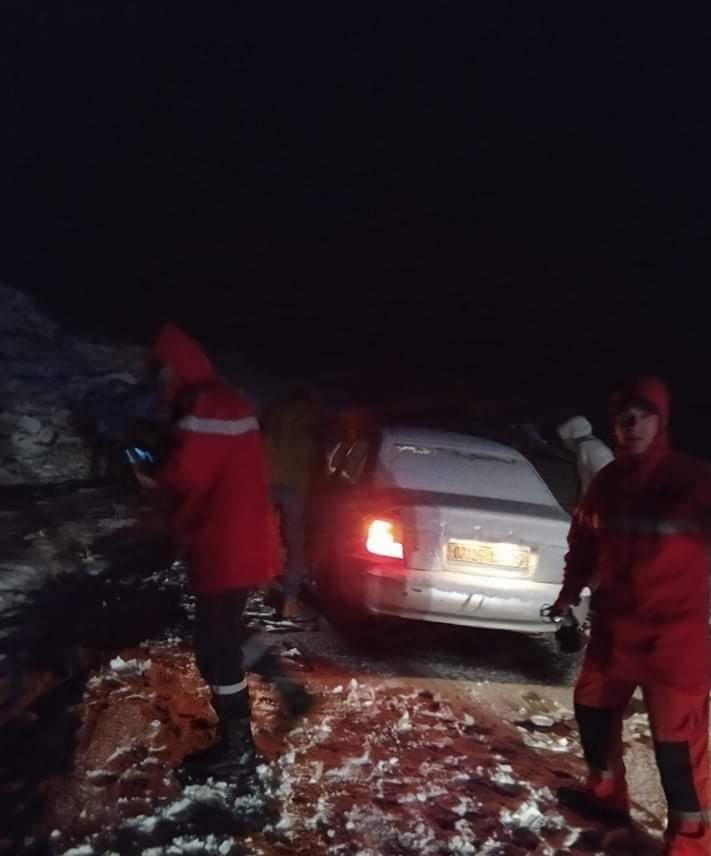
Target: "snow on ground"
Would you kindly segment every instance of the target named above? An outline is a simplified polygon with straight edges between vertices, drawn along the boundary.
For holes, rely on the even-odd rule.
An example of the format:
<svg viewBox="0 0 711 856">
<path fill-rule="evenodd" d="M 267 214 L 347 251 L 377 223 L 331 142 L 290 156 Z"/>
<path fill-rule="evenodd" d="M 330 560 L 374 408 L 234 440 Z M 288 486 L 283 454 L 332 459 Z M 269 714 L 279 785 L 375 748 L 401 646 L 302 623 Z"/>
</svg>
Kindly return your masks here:
<svg viewBox="0 0 711 856">
<path fill-rule="evenodd" d="M 569 752 L 560 754 L 554 734 L 533 748 L 514 724 L 491 705 L 486 685 L 445 681 L 322 675 L 316 667 L 306 680 L 320 703 L 302 722 L 286 723 L 272 689 L 256 680 L 251 683 L 255 737 L 264 758 L 249 792 L 240 793 L 223 781 L 180 789 L 172 773 L 185 753 L 209 743 L 213 718 L 186 645 L 173 641 L 146 643 L 113 659 L 90 680 L 82 704 L 82 726 L 74 773 L 51 786 L 49 825 L 63 831 L 52 838 L 58 854 L 140 853 L 149 856 L 172 853 L 327 854 L 515 854 L 533 850 L 544 855 L 575 847 L 586 825 L 556 805 L 555 788 L 580 774 L 579 746 L 571 730 Z M 542 729 L 569 724 L 570 713 L 555 701 L 518 693 L 520 721 L 530 723 L 542 704 L 551 712 Z"/>
<path fill-rule="evenodd" d="M 52 499 L 53 526 L 64 538 L 45 538 L 28 512 L 3 533 L 11 543 L 24 531 L 18 561 L 45 561 L 51 570 L 45 585 L 27 597 L 20 615 L 28 620 L 12 632 L 39 626 L 45 635 L 35 641 L 41 657 L 18 663 L 19 675 L 28 679 L 25 705 L 7 712 L 3 730 L 16 737 L 21 768 L 30 770 L 47 802 L 24 836 L 51 853 L 142 853 L 328 854 L 471 853 L 512 854 L 576 849 L 581 822 L 555 805 L 555 788 L 582 774 L 580 751 L 572 718 L 570 687 L 520 686 L 466 679 L 465 656 L 447 678 L 402 676 L 400 658 L 389 654 L 404 647 L 427 672 L 446 661 L 435 649 L 437 636 L 416 631 L 434 647 L 430 653 L 412 647 L 408 627 L 392 629 L 387 655 L 372 647 L 357 654 L 326 627 L 309 631 L 275 619 L 274 610 L 258 597 L 249 604 L 248 616 L 285 655 L 290 669 L 319 696 L 319 704 L 303 722 L 284 723 L 273 689 L 254 679 L 252 686 L 255 737 L 266 759 L 250 793 L 240 794 L 219 781 L 197 789 L 180 789 L 173 773 L 185 754 L 212 741 L 214 717 L 185 639 L 191 602 L 185 594 L 181 567 L 145 554 L 133 521 L 144 512 L 140 499 L 94 489 Z M 636 761 L 630 765 L 633 794 L 640 795 L 638 769 L 655 778 L 644 716 L 634 707 L 625 732 Z M 70 675 L 78 693 L 49 707 L 46 701 Z M 71 753 L 73 770 L 58 762 L 47 769 L 45 751 Z M 37 739 L 43 774 L 33 772 L 28 749 Z M 499 645 L 510 637 L 492 636 Z"/>
<path fill-rule="evenodd" d="M 152 510 L 125 490 L 76 485 L 24 488 L 87 476 L 90 452 L 77 415 L 77 402 L 107 399 L 133 388 L 142 370 L 143 350 L 68 338 L 22 293 L 0 286 L 0 350 L 7 379 L 0 417 L 0 486 L 24 486 L 2 514 L 3 559 L 0 565 L 0 720 L 3 724 L 3 764 L 0 773 L 0 852 L 86 856 L 102 854 L 210 854 L 386 856 L 390 854 L 545 854 L 580 849 L 580 820 L 556 806 L 555 788 L 581 775 L 580 747 L 571 720 L 570 688 L 524 687 L 473 681 L 460 651 L 427 652 L 436 630 L 423 628 L 414 647 L 406 633 L 393 655 L 347 650 L 329 630 L 302 632 L 298 625 L 281 622 L 259 600 L 250 605 L 250 617 L 268 636 L 284 638 L 285 662 L 319 697 L 319 703 L 302 722 L 285 722 L 272 687 L 251 681 L 255 738 L 265 758 L 246 793 L 220 781 L 181 790 L 173 773 L 186 753 L 211 743 L 215 721 L 186 640 L 190 606 L 176 567 L 138 541 Z M 661 817 L 646 719 L 636 707 L 624 731 L 635 760 L 630 766 L 633 794 L 642 793 L 637 771 L 644 770 L 644 799 L 638 815 L 654 827 L 647 811 Z M 505 650 L 484 646 L 499 680 L 511 680 L 523 646 L 508 635 Z M 526 639 L 526 655 L 543 664 L 550 658 L 550 646 Z M 413 658 L 421 658 L 427 677 L 403 677 Z"/>
<path fill-rule="evenodd" d="M 186 653 L 166 659 L 166 650 L 147 644 L 141 656 L 118 657 L 91 683 L 83 703 L 91 736 L 70 780 L 62 782 L 52 806 L 57 827 L 84 835 L 71 846 L 93 847 L 96 854 L 131 842 L 137 853 L 177 852 L 178 839 L 187 840 L 184 829 L 201 812 L 255 819 L 246 834 L 202 835 L 203 852 L 302 853 L 451 853 L 504 852 L 511 846 L 554 853 L 571 834 L 571 826 L 556 805 L 551 774 L 508 728 L 491 719 L 492 712 L 430 688 L 430 682 L 351 678 L 346 684 L 309 676 L 309 687 L 320 694 L 320 706 L 303 721 L 281 732 L 278 705 L 269 687 L 253 684 L 255 736 L 265 756 L 253 792 L 237 796 L 225 782 L 180 791 L 171 772 L 190 742 L 187 734 L 174 734 L 186 709 L 199 702 L 203 710 L 192 715 L 207 720 L 208 708 L 195 686 L 197 679 Z M 157 830 L 173 837 L 157 850 L 153 841 Z M 508 762 L 513 745 L 524 762 L 516 768 Z M 168 675 L 181 690 L 166 699 Z M 71 817 L 71 806 L 86 807 Z M 184 705 L 179 713 L 174 709 L 178 698 Z M 136 661 L 137 667 L 129 671 L 124 664 Z"/>
</svg>

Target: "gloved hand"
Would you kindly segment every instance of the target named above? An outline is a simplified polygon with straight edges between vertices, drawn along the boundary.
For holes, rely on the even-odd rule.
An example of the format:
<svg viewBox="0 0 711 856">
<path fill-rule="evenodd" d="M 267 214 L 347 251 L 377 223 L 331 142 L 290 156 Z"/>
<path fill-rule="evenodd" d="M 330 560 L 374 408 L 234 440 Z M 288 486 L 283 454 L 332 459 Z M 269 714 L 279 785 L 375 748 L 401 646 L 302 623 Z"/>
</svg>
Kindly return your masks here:
<svg viewBox="0 0 711 856">
<path fill-rule="evenodd" d="M 572 598 L 561 591 L 555 601 L 550 608 L 549 615 L 552 620 L 565 616 L 569 611 L 572 606 L 578 602 L 577 599 Z"/>
<path fill-rule="evenodd" d="M 552 606 L 546 608 L 542 615 L 546 620 L 553 622 L 556 626 L 555 636 L 560 650 L 564 653 L 578 653 L 585 645 L 588 639 L 581 630 L 577 619 L 570 609 L 572 605 L 579 603 L 579 598 L 573 598 L 561 592 Z"/>
</svg>

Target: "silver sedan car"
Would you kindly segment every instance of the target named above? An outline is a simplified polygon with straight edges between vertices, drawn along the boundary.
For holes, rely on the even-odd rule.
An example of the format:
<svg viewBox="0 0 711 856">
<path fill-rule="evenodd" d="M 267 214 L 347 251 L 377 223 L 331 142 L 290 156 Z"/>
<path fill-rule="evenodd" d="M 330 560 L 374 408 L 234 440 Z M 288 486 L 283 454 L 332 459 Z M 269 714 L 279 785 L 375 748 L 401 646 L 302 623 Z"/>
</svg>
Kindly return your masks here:
<svg viewBox="0 0 711 856">
<path fill-rule="evenodd" d="M 307 548 L 308 580 L 321 599 L 350 617 L 363 612 L 411 619 L 526 632 L 550 632 L 556 628 L 541 618 L 541 608 L 555 600 L 561 585 L 569 519 L 528 459 L 513 448 L 473 436 L 418 428 L 386 427 L 335 442 L 329 452 L 325 475 L 312 493 L 307 512 Z M 575 612 L 580 621 L 586 616 L 586 601 Z"/>
</svg>

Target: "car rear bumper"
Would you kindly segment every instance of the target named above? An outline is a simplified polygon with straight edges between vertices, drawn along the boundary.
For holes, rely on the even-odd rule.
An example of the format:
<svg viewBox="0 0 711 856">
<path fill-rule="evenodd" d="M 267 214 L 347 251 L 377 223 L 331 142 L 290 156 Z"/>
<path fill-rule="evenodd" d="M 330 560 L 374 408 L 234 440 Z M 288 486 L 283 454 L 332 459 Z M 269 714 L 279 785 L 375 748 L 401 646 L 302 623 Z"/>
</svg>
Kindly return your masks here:
<svg viewBox="0 0 711 856">
<path fill-rule="evenodd" d="M 364 605 L 367 611 L 373 614 L 391 615 L 405 618 L 475 627 L 484 627 L 530 633 L 553 632 L 556 628 L 554 624 L 542 620 L 540 616 L 541 607 L 554 603 L 562 584 L 541 582 L 525 579 L 502 579 L 490 576 L 408 570 L 396 574 L 376 568 L 368 568 L 365 572 L 363 589 Z M 587 613 L 587 598 L 575 610 L 578 620 L 584 620 Z"/>
</svg>

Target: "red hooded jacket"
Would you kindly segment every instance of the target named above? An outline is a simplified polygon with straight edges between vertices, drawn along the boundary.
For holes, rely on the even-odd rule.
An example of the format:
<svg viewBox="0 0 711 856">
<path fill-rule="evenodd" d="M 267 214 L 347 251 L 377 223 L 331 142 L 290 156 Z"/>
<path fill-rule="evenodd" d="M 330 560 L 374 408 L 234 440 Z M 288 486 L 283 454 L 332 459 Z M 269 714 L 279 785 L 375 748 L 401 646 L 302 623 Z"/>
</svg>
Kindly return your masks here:
<svg viewBox="0 0 711 856">
<path fill-rule="evenodd" d="M 266 460 L 258 424 L 251 405 L 238 391 L 219 378 L 200 346 L 179 328 L 168 323 L 162 330 L 151 352 L 152 359 L 169 374 L 164 396 L 178 411 L 174 446 L 158 477 L 159 482 L 170 491 L 175 501 L 173 521 L 174 537 L 188 559 L 193 586 L 197 593 L 213 593 L 233 588 L 258 586 L 270 580 L 281 567 L 277 536 L 270 502 Z"/>
<path fill-rule="evenodd" d="M 709 549 L 711 540 L 711 476 L 707 465 L 668 448 L 669 395 L 663 382 L 648 377 L 613 398 L 614 411 L 625 401 L 646 402 L 660 415 L 660 431 L 643 455 L 631 456 L 617 448 L 615 459 L 594 478 L 586 495 L 576 511 L 570 531 L 562 595 L 575 600 L 587 584 L 593 589 L 591 639 L 587 655 L 615 676 L 640 683 L 653 680 L 682 687 L 697 687 L 711 684 L 711 647 L 709 641 Z"/>
</svg>

